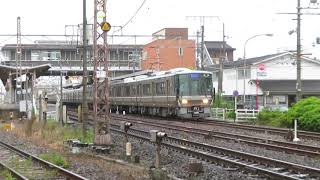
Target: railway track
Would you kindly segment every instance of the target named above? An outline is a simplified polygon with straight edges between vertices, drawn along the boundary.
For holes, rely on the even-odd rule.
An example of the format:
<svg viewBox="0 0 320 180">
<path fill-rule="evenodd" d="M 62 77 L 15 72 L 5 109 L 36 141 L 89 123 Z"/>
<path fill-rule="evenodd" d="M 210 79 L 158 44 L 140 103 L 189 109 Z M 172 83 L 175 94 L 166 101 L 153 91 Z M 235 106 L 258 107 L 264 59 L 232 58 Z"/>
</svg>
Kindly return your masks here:
<svg viewBox="0 0 320 180">
<path fill-rule="evenodd" d="M 252 154 L 216 146 L 203 143 L 200 143 L 184 139 L 169 136 L 164 139 L 161 145 L 166 148 L 171 150 L 207 161 L 212 163 L 216 163 L 227 167 L 234 170 L 241 171 L 241 170 L 255 174 L 262 175 L 266 177 L 270 177 L 273 179 L 307 179 L 320 180 L 320 169 L 274 159 Z M 149 141 L 150 135 L 148 131 L 141 130 L 133 128 L 129 128 L 128 134 L 130 137 L 135 138 L 139 140 L 151 142 Z M 111 129 L 114 133 L 123 134 L 124 132 L 120 130 L 120 125 L 116 124 L 111 124 Z M 70 117 L 76 120 L 77 118 L 74 114 Z"/>
<path fill-rule="evenodd" d="M 320 180 L 320 169 L 287 162 L 265 157 L 260 156 L 252 154 L 219 147 L 207 144 L 176 138 L 171 136 L 167 136 L 161 144 L 165 148 L 207 161 L 213 163 L 219 164 L 238 171 L 241 170 L 252 173 L 262 175 L 269 177 L 273 179 L 309 179 Z M 149 142 L 150 136 L 149 132 L 141 130 L 130 128 L 128 134 L 130 137 Z M 120 126 L 118 125 L 112 125 L 111 130 L 116 133 L 123 134 L 123 131 L 119 130 Z"/>
<path fill-rule="evenodd" d="M 178 131 L 189 133 L 202 136 L 209 138 L 211 137 L 225 140 L 248 144 L 249 145 L 259 147 L 263 147 L 267 149 L 289 153 L 293 153 L 313 157 L 320 157 L 320 147 L 299 144 L 281 141 L 278 141 L 270 139 L 266 139 L 249 136 L 238 134 L 229 133 L 216 131 L 212 130 L 207 130 L 191 127 L 182 126 L 169 124 L 165 124 L 160 122 L 150 122 L 147 120 L 139 119 L 130 117 L 120 116 L 113 116 L 114 120 L 124 121 L 128 121 L 143 125 Z"/>
<path fill-rule="evenodd" d="M 206 120 L 202 120 L 198 122 L 198 123 L 206 125 L 220 126 L 234 128 L 246 130 L 253 131 L 261 133 L 272 134 L 277 135 L 281 135 L 285 136 L 288 132 L 288 129 L 281 128 L 267 127 L 262 126 L 258 126 L 243 124 L 233 123 L 229 122 L 219 121 L 215 120 L 215 121 Z M 313 140 L 320 141 L 320 133 L 314 132 L 304 131 L 298 130 L 298 133 L 300 138 Z"/>
<path fill-rule="evenodd" d="M 66 179 L 71 180 L 86 180 L 86 178 L 62 168 L 56 165 L 41 159 L 24 151 L 20 150 L 15 147 L 1 141 L 0 142 L 0 164 L 1 168 L 9 171 L 14 178 L 19 179 L 25 180 L 30 179 L 49 179 L 62 180 Z"/>
</svg>

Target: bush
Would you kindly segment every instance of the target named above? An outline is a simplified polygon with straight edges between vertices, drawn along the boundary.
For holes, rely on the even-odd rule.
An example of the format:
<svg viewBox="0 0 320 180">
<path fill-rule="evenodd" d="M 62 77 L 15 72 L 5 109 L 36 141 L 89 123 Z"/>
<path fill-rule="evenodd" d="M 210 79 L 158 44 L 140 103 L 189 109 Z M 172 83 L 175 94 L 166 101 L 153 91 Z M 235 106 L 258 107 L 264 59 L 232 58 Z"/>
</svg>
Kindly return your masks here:
<svg viewBox="0 0 320 180">
<path fill-rule="evenodd" d="M 286 112 L 278 111 L 279 110 L 275 111 L 264 110 L 260 112 L 259 112 L 258 116 L 257 123 L 262 125 L 266 125 L 280 127 L 288 127 L 286 126 L 287 118 L 287 114 Z"/>
<path fill-rule="evenodd" d="M 293 123 L 292 123 L 294 119 L 298 119 L 298 129 L 302 130 L 311 131 L 316 131 L 320 132 L 320 99 L 315 97 L 308 97 L 310 98 L 303 99 L 297 103 L 286 112 L 276 111 L 261 111 L 258 116 L 258 124 L 274 126 L 278 127 L 282 127 L 293 128 Z"/>
<path fill-rule="evenodd" d="M 320 99 L 315 97 L 310 97 L 300 101 L 291 108 L 289 109 L 288 114 L 288 124 L 292 123 L 293 118 L 294 119 L 298 119 L 299 129 L 311 131 L 316 131 L 320 132 Z"/>
</svg>

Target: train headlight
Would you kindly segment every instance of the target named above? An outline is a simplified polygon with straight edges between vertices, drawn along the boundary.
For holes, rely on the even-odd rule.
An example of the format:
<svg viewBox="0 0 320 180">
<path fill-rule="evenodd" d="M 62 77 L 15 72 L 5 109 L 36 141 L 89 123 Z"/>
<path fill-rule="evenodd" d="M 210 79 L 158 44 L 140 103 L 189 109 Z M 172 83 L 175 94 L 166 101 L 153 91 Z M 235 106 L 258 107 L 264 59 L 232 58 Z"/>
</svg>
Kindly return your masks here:
<svg viewBox="0 0 320 180">
<path fill-rule="evenodd" d="M 206 99 L 204 99 L 201 101 L 205 104 L 208 104 L 209 100 L 205 98 Z"/>
<path fill-rule="evenodd" d="M 181 103 L 182 101 L 182 104 L 187 104 L 188 102 L 188 100 L 186 99 L 182 99 Z"/>
</svg>

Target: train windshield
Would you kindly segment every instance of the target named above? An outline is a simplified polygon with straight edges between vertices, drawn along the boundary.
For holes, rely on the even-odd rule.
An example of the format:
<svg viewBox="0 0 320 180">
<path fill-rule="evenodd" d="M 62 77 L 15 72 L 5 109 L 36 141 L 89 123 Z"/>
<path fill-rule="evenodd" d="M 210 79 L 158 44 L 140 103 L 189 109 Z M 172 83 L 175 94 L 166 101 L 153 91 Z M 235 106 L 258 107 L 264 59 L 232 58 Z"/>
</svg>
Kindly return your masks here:
<svg viewBox="0 0 320 180">
<path fill-rule="evenodd" d="M 193 73 L 189 74 L 186 74 L 178 75 L 179 81 L 179 95 L 181 96 L 185 96 L 204 95 L 212 95 L 212 78 L 211 74 L 197 73 Z"/>
</svg>

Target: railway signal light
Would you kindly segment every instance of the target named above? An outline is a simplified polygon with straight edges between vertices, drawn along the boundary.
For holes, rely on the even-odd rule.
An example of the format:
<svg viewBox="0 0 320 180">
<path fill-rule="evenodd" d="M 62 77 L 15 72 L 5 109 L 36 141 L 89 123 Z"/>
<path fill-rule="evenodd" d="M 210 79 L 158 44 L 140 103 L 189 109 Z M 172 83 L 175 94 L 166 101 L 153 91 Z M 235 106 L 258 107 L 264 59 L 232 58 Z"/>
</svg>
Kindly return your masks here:
<svg viewBox="0 0 320 180">
<path fill-rule="evenodd" d="M 167 137 L 167 134 L 163 132 L 161 132 L 157 130 L 150 130 L 151 137 L 150 141 L 151 139 L 151 142 L 155 142 L 160 143 L 164 137 Z"/>
</svg>

